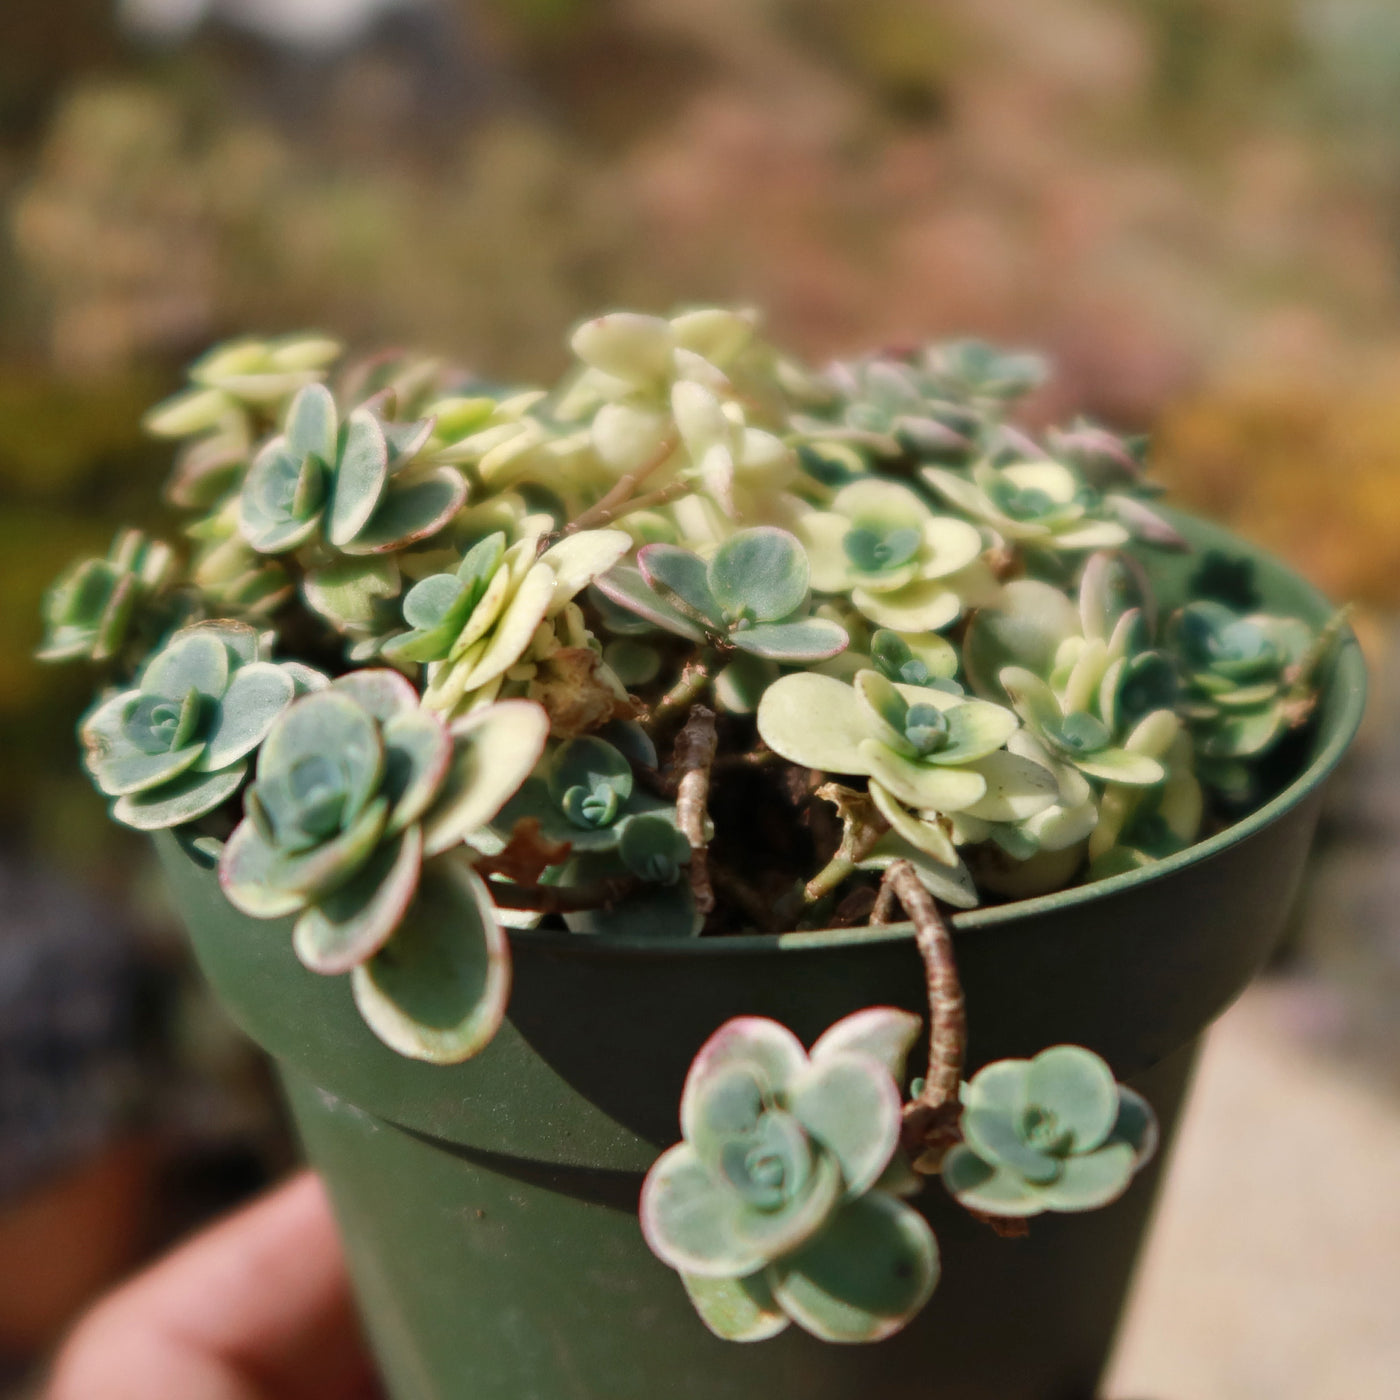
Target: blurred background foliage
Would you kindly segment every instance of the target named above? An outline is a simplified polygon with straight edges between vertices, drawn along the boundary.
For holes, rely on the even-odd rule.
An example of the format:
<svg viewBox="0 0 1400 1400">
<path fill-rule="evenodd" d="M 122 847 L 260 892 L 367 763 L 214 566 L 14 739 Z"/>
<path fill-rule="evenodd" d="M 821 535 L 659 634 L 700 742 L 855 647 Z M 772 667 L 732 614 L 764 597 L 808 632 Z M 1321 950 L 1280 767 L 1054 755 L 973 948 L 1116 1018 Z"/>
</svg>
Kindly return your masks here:
<svg viewBox="0 0 1400 1400">
<path fill-rule="evenodd" d="M 773 335 L 811 356 L 964 332 L 1052 351 L 1060 373 L 1034 404 L 1042 418 L 1083 409 L 1122 428 L 1156 430 L 1155 470 L 1179 496 L 1280 551 L 1333 595 L 1360 599 L 1366 644 L 1389 677 L 1390 616 L 1400 598 L 1400 8 L 1391 0 L 575 0 L 49 0 L 0 5 L 0 718 L 6 741 L 2 850 L 109 890 L 131 890 L 132 854 L 79 773 L 71 730 L 87 695 L 87 676 L 32 665 L 40 590 L 71 555 L 101 549 L 119 521 L 164 526 L 156 494 L 168 454 L 139 433 L 141 410 L 176 384 L 184 361 L 221 336 L 319 327 L 361 347 L 408 341 L 512 378 L 553 375 L 571 321 L 617 303 L 662 310 L 681 300 L 752 301 L 768 309 Z M 1400 935 L 1393 915 L 1361 936 L 1362 914 L 1394 903 L 1353 869 L 1329 892 L 1305 954 L 1365 989 L 1373 1012 L 1337 1016 L 1339 1040 L 1364 1022 L 1399 1064 Z M 1394 780 L 1395 684 L 1373 705 L 1371 752 Z M 200 1017 L 179 1012 L 173 1034 L 217 1060 Z"/>
</svg>

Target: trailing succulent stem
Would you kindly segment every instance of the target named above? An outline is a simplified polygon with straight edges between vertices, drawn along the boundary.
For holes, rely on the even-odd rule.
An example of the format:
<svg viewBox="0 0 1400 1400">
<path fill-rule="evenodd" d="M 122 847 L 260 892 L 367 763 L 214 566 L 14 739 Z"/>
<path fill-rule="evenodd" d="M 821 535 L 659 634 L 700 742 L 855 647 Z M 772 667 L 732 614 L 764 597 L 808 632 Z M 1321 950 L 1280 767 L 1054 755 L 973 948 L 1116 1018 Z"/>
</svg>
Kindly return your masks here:
<svg viewBox="0 0 1400 1400">
<path fill-rule="evenodd" d="M 398 352 L 344 365 L 339 344 L 319 335 L 237 342 L 209 351 L 146 427 L 177 445 L 169 490 L 189 551 L 123 530 L 105 556 L 70 565 L 45 596 L 43 659 L 93 664 L 100 689 L 80 728 L 85 764 L 116 820 L 214 853 L 223 894 L 250 919 L 279 921 L 306 975 L 345 976 L 367 1030 L 400 1054 L 443 1065 L 479 1054 L 507 1014 L 513 929 L 647 942 L 889 924 L 902 909 L 925 967 L 928 1069 L 905 1106 L 905 1062 L 921 1024 L 910 1011 L 873 1007 L 839 1021 L 809 1050 L 777 1023 L 749 1016 L 721 1025 L 696 1057 L 681 1100 L 682 1141 L 652 1168 L 640 1206 L 645 1235 L 719 1336 L 753 1342 L 794 1324 L 830 1342 L 878 1341 L 913 1318 L 939 1278 L 937 1242 L 907 1197 L 935 1172 L 959 1203 L 1005 1230 L 1043 1211 L 1089 1210 L 1117 1198 L 1154 1149 L 1152 1110 L 1089 1049 L 1069 1045 L 985 1066 L 963 1083 L 966 1017 L 945 911 L 1151 868 L 1262 802 L 1288 778 L 1346 624 L 1344 613 L 1322 626 L 1268 609 L 1248 561 L 1213 551 L 1162 599 L 1153 592 L 1153 552 L 1185 548 L 1145 473 L 1145 445 L 1083 420 L 1040 434 L 1017 423 L 1018 404 L 1047 371 L 1040 357 L 966 341 L 807 367 L 766 341 L 753 311 L 710 307 L 664 317 L 614 311 L 575 328 L 571 371 L 555 386 L 496 386 L 438 360 Z"/>
</svg>

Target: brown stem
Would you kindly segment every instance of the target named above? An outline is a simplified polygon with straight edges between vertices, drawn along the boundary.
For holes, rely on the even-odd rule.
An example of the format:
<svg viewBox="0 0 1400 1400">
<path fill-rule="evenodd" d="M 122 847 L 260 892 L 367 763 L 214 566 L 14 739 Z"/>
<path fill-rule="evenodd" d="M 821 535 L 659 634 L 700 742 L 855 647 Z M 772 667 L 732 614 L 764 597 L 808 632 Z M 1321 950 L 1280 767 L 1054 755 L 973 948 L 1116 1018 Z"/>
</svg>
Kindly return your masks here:
<svg viewBox="0 0 1400 1400">
<path fill-rule="evenodd" d="M 885 871 L 876 910 L 884 917 L 891 913 L 893 900 L 897 899 L 914 925 L 916 945 L 924 963 L 930 1014 L 930 1042 L 928 1071 L 920 1095 L 904 1108 L 903 1142 L 916 1170 L 926 1174 L 938 1173 L 948 1149 L 959 1140 L 959 1092 L 966 1046 L 966 1012 L 951 937 L 934 901 L 908 860 L 897 860 Z"/>
<path fill-rule="evenodd" d="M 711 767 L 717 743 L 716 714 L 704 705 L 695 704 L 675 741 L 672 770 L 676 781 L 677 825 L 690 843 L 689 882 L 697 910 L 703 915 L 711 913 L 715 902 L 708 871 L 708 801 Z"/>
<path fill-rule="evenodd" d="M 575 912 L 584 910 L 610 907 L 635 892 L 641 882 L 636 877 L 628 875 L 608 878 L 587 885 L 567 886 L 550 886 L 507 883 L 493 880 L 488 883 L 492 899 L 501 908 L 528 910 L 545 914 Z"/>
<path fill-rule="evenodd" d="M 916 944 L 924 963 L 931 1017 L 929 1067 L 919 1101 L 932 1110 L 958 1099 L 966 1044 L 966 1010 L 950 934 L 933 898 L 909 861 L 900 859 L 891 864 L 883 877 L 881 894 L 890 889 L 914 925 Z"/>
<path fill-rule="evenodd" d="M 625 500 L 615 507 L 606 507 L 601 500 L 576 520 L 566 525 L 562 533 L 567 535 L 584 529 L 604 527 L 618 518 L 638 511 L 660 507 L 693 492 L 694 484 L 684 481 L 677 481 L 651 492 Z"/>
<path fill-rule="evenodd" d="M 675 437 L 668 437 L 663 441 L 657 454 L 637 470 L 622 475 L 609 491 L 594 504 L 564 526 L 561 533 L 565 535 L 596 527 L 614 519 L 626 509 L 636 508 L 627 506 L 638 486 L 665 463 L 671 457 L 677 445 Z"/>
</svg>

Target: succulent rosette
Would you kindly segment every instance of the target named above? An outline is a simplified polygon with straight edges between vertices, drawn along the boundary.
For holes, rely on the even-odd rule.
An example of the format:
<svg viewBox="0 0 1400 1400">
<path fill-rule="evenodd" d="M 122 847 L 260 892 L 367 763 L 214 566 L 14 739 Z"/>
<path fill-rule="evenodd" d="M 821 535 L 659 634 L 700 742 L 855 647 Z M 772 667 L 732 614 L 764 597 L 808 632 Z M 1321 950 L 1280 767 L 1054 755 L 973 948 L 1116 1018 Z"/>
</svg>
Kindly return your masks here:
<svg viewBox="0 0 1400 1400">
<path fill-rule="evenodd" d="M 234 621 L 199 623 L 176 632 L 143 666 L 134 686 L 105 700 L 83 722 L 80 729 L 87 766 L 102 793 L 115 798 L 111 812 L 119 822 L 143 830 L 157 830 L 189 823 L 218 807 L 243 785 L 251 755 L 295 696 L 326 684 L 326 678 L 300 663 L 267 661 L 265 642 L 253 628 Z"/>
<path fill-rule="evenodd" d="M 1132 1090 L 1115 1082 L 1112 1072 L 1100 1057 L 1083 1047 L 1060 1044 L 1028 1060 L 1002 1060 L 986 1066 L 962 1088 L 960 1124 L 963 1140 L 944 1157 L 941 1168 L 944 1184 L 961 1205 L 984 1215 L 1025 1218 L 1045 1212 L 1077 1212 L 1097 1209 L 1117 1199 L 1156 1150 L 1156 1120 L 1148 1103 Z"/>
<path fill-rule="evenodd" d="M 863 670 L 850 685 L 831 677 L 809 672 L 783 677 L 766 690 L 758 710 L 758 730 L 767 745 L 788 760 L 820 771 L 868 777 L 871 798 L 897 834 L 912 847 L 951 867 L 958 864 L 957 852 L 941 817 L 957 813 L 993 821 L 1028 816 L 1054 803 L 1057 788 L 1053 775 L 1039 764 L 1004 748 L 1020 726 L 1016 715 L 1005 707 L 926 686 L 893 683 L 874 670 Z"/>
<path fill-rule="evenodd" d="M 429 421 L 397 423 L 380 416 L 369 403 L 353 409 L 343 423 L 333 395 L 320 383 L 299 390 L 288 409 L 282 432 L 265 442 L 252 461 L 239 493 L 239 525 L 246 542 L 255 550 L 268 556 L 309 549 L 307 601 L 317 607 L 318 570 L 330 570 L 327 581 L 345 589 L 353 579 L 384 572 L 374 557 L 393 554 L 440 531 L 464 504 L 467 486 L 455 468 L 417 461 L 433 425 Z"/>
<path fill-rule="evenodd" d="M 873 478 L 851 482 L 836 493 L 827 509 L 804 513 L 794 527 L 811 560 L 813 588 L 822 593 L 848 595 L 855 608 L 877 626 L 903 632 L 932 632 L 947 626 L 960 616 L 968 598 L 984 599 L 995 593 L 995 582 L 987 568 L 974 569 L 984 547 L 981 532 L 966 520 L 936 515 L 916 492 L 901 483 Z"/>
<path fill-rule="evenodd" d="M 621 566 L 598 578 L 597 588 L 614 604 L 651 625 L 691 641 L 704 642 L 725 652 L 738 651 L 779 663 L 796 664 L 830 658 L 846 647 L 849 638 L 843 627 L 827 618 L 809 615 L 810 564 L 796 537 L 776 527 L 756 527 L 736 532 L 719 547 L 708 562 L 695 553 L 665 544 L 646 545 L 638 554 L 638 567 Z"/>
<path fill-rule="evenodd" d="M 1065 464 L 1046 459 L 996 465 L 986 459 L 974 466 L 968 476 L 936 466 L 922 469 L 921 476 L 944 501 L 1004 539 L 1026 548 L 1060 552 L 1119 547 L 1127 542 L 1131 533 L 1122 523 L 1101 515 L 1102 500 Z"/>
<path fill-rule="evenodd" d="M 35 655 L 42 661 L 81 659 L 102 663 L 118 656 L 143 611 L 168 590 L 176 574 L 174 557 L 168 546 L 131 529 L 119 531 L 106 558 L 84 560 L 70 567 L 48 588 L 43 601 L 44 639 Z"/>
<path fill-rule="evenodd" d="M 493 699 L 512 672 L 525 661 L 542 626 L 558 616 L 578 593 L 630 549 L 631 539 L 621 531 L 599 530 L 573 533 L 539 554 L 539 534 L 532 532 L 508 547 L 504 532 L 493 533 L 473 546 L 453 572 L 429 575 L 414 586 L 404 598 L 403 613 L 408 630 L 388 640 L 381 650 L 392 661 L 427 664 L 424 706 L 446 715 Z"/>
<path fill-rule="evenodd" d="M 1256 613 L 1242 614 L 1219 602 L 1203 599 L 1186 605 L 1169 620 L 1169 641 L 1185 688 L 1183 711 L 1213 781 L 1228 790 L 1247 787 L 1248 780 L 1239 760 L 1253 759 L 1265 753 L 1310 712 L 1311 674 L 1320 653 L 1312 630 L 1299 620 Z"/>
<path fill-rule="evenodd" d="M 189 372 L 190 387 L 153 408 L 144 420 L 147 430 L 160 437 L 185 438 L 228 427 L 231 418 L 236 422 L 249 410 L 273 410 L 303 387 L 318 382 L 343 351 L 339 342 L 324 336 L 300 335 L 270 340 L 244 339 L 216 346 L 192 365 Z"/>
<path fill-rule="evenodd" d="M 699 1051 L 686 1080 L 681 1106 L 682 1142 L 664 1153 L 649 1172 L 641 1197 L 641 1221 L 647 1242 L 660 1259 L 679 1272 L 703 1322 L 721 1337 L 738 1341 L 765 1340 L 795 1323 L 826 1341 L 875 1341 L 898 1331 L 922 1308 L 939 1280 L 937 1243 L 924 1218 L 898 1196 L 916 1181 L 898 1156 L 905 1059 L 920 1026 L 919 1017 L 887 1008 L 873 1008 L 838 1022 L 818 1040 L 809 1056 L 792 1032 L 770 1019 L 743 1017 L 726 1022 Z"/>
<path fill-rule="evenodd" d="M 503 701 L 449 725 L 420 707 L 413 687 L 396 671 L 368 669 L 351 673 L 290 706 L 268 733 L 258 753 L 256 778 L 245 794 L 245 816 L 222 850 L 220 884 L 235 907 L 257 919 L 297 915 L 292 945 L 307 968 L 328 975 L 360 970 L 380 953 L 393 964 L 392 939 L 402 923 L 416 937 L 405 917 L 419 889 L 424 862 L 450 851 L 491 820 L 524 780 L 543 751 L 548 722 L 542 710 L 528 701 Z M 468 869 L 446 878 L 445 886 L 479 908 L 489 899 L 477 876 Z M 357 999 L 366 983 L 371 972 L 357 972 Z M 382 1034 L 382 1022 L 368 1015 L 372 1027 Z M 432 1059 L 420 1043 L 413 1052 Z M 468 911 L 469 923 L 487 925 Z"/>
</svg>

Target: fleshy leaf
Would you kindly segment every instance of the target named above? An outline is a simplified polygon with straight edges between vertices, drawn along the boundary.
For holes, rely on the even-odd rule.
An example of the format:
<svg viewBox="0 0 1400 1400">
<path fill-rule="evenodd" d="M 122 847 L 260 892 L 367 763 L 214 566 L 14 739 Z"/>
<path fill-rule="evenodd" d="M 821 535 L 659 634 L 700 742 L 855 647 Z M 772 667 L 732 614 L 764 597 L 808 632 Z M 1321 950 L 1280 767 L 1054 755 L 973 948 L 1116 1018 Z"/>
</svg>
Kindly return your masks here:
<svg viewBox="0 0 1400 1400">
<path fill-rule="evenodd" d="M 403 918 L 417 886 L 421 861 L 422 839 L 418 827 L 410 826 L 392 841 L 378 846 L 351 878 L 317 900 L 302 914 L 293 931 L 293 946 L 300 961 L 311 970 L 328 975 L 348 972 L 384 945 Z"/>
<path fill-rule="evenodd" d="M 469 713 L 449 726 L 454 748 L 447 775 L 435 802 L 422 819 L 425 857 L 443 852 L 492 821 L 499 810 L 530 774 L 543 751 L 549 728 L 548 718 L 541 706 L 527 700 L 506 700 Z"/>
<path fill-rule="evenodd" d="M 758 622 L 776 622 L 797 611 L 807 598 L 810 572 L 806 556 L 796 538 L 786 531 L 772 527 L 759 527 L 740 531 L 722 544 L 707 568 L 708 593 L 730 619 L 746 616 Z"/>
<path fill-rule="evenodd" d="M 717 1181 L 690 1145 L 683 1141 L 662 1154 L 647 1174 L 640 1199 L 640 1222 L 647 1244 L 658 1257 L 680 1273 L 709 1278 L 738 1278 L 755 1272 L 767 1262 L 762 1250 L 744 1241 L 737 1231 L 742 1199 Z"/>
<path fill-rule="evenodd" d="M 295 696 L 295 682 L 279 666 L 264 662 L 255 662 L 238 669 L 217 705 L 217 715 L 206 735 L 206 748 L 195 766 L 200 772 L 215 772 L 245 756 L 260 744 L 277 718 Z"/>
<path fill-rule="evenodd" d="M 757 710 L 758 732 L 769 747 L 793 763 L 823 771 L 848 774 L 863 774 L 869 771 L 868 763 L 859 746 L 868 729 L 866 719 L 852 687 L 834 678 L 810 672 L 799 672 L 776 681 L 764 694 Z"/>
<path fill-rule="evenodd" d="M 779 1022 L 757 1017 L 737 1017 L 728 1021 L 707 1040 L 695 1057 L 685 1083 L 680 1108 L 682 1133 L 688 1138 L 692 1133 L 692 1125 L 698 1121 L 698 1104 L 713 1078 L 737 1064 L 752 1069 L 761 1079 L 767 1092 L 773 1095 L 784 1093 L 807 1065 L 807 1056 L 798 1038 Z"/>
<path fill-rule="evenodd" d="M 387 480 L 388 452 L 381 425 L 371 412 L 362 408 L 352 413 L 342 432 L 327 512 L 327 537 L 332 545 L 342 548 L 354 540 L 375 512 L 383 495 Z"/>
<path fill-rule="evenodd" d="M 835 1156 L 840 1166 L 848 1199 L 862 1195 L 880 1177 L 898 1145 L 901 1119 L 901 1094 L 881 1062 L 859 1051 L 828 1052 L 815 1062 L 792 1085 L 789 1096 L 792 1111 L 805 1128 Z"/>
<path fill-rule="evenodd" d="M 911 1207 L 891 1197 L 876 1192 L 846 1204 L 808 1245 L 770 1270 L 775 1299 L 797 1323 L 823 1340 L 848 1343 L 877 1341 L 897 1333 L 925 1304 L 939 1281 L 939 1254 L 933 1233 L 921 1215 Z"/>
<path fill-rule="evenodd" d="M 207 773 L 187 770 L 168 782 L 148 790 L 123 796 L 113 805 L 113 817 L 138 830 L 148 831 L 168 828 L 192 821 L 214 810 L 236 791 L 246 775 L 247 764 L 237 763 L 218 772 Z"/>
<path fill-rule="evenodd" d="M 718 603 L 709 590 L 707 568 L 698 555 L 673 545 L 659 543 L 645 546 L 638 554 L 638 564 L 647 583 L 675 608 L 707 627 L 723 628 L 724 618 Z"/>
<path fill-rule="evenodd" d="M 744 1278 L 708 1278 L 682 1273 L 682 1280 L 697 1313 L 710 1331 L 724 1340 L 735 1342 L 751 1342 L 765 1340 L 780 1333 L 790 1325 L 790 1320 L 775 1301 L 764 1273 L 759 1272 Z"/>
<path fill-rule="evenodd" d="M 1113 1128 L 1119 1109 L 1118 1093 L 1112 1072 L 1100 1057 L 1081 1046 L 1059 1045 L 1041 1052 L 1031 1060 L 1025 1071 L 1024 1089 L 1027 1103 L 1053 1113 L 1058 1128 L 1073 1135 L 1073 1151 L 1079 1153 L 1092 1151 L 1104 1142 Z"/>
<path fill-rule="evenodd" d="M 730 633 L 729 640 L 735 647 L 747 652 L 784 663 L 793 663 L 825 659 L 839 654 L 849 643 L 848 634 L 840 625 L 827 619 L 809 618 L 797 621 L 778 623 L 760 623 Z"/>
<path fill-rule="evenodd" d="M 395 934 L 371 960 L 353 969 L 352 984 L 356 1005 L 371 1030 L 389 1047 L 408 1057 L 438 1064 L 458 1063 L 480 1052 L 492 1040 L 504 1017 L 511 980 L 510 946 L 494 917 L 494 909 L 484 884 L 473 871 L 452 861 L 438 861 L 424 868 L 417 895 Z"/>
<path fill-rule="evenodd" d="M 922 1018 L 910 1012 L 891 1007 L 870 1007 L 849 1015 L 827 1029 L 812 1047 L 811 1058 L 815 1064 L 827 1056 L 850 1052 L 859 1052 L 873 1057 L 884 1067 L 896 1084 L 904 1084 L 907 1058 L 917 1040 L 923 1025 Z"/>
</svg>

